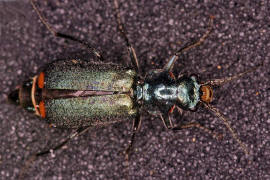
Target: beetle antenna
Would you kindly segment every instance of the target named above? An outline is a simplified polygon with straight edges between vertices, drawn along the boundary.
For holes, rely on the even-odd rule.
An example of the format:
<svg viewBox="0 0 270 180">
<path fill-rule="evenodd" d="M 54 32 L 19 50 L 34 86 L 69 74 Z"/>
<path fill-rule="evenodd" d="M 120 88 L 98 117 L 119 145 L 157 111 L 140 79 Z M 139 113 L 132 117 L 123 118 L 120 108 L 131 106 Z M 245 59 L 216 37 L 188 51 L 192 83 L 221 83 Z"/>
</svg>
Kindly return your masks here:
<svg viewBox="0 0 270 180">
<path fill-rule="evenodd" d="M 230 82 L 230 81 L 238 79 L 247 74 L 256 70 L 261 66 L 263 66 L 263 64 L 260 64 L 255 67 L 251 69 L 241 73 L 235 75 L 230 77 L 227 77 L 219 79 L 210 80 L 204 83 L 201 84 L 203 85 L 219 86 L 225 85 L 224 84 L 229 82 Z"/>
<path fill-rule="evenodd" d="M 216 116 L 220 118 L 226 126 L 227 128 L 231 133 L 231 134 L 233 137 L 241 147 L 247 156 L 249 153 L 247 147 L 245 145 L 239 138 L 230 125 L 230 124 L 227 118 L 225 118 L 225 117 L 219 110 L 208 103 L 202 102 L 206 108 L 213 112 Z"/>
</svg>

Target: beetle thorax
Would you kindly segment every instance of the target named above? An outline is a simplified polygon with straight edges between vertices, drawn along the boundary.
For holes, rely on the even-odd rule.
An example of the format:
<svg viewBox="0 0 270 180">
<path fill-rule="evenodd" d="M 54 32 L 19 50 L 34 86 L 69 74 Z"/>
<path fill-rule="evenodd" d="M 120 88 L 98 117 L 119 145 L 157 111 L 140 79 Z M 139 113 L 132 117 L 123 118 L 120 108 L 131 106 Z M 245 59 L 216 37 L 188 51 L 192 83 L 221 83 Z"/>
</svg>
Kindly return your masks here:
<svg viewBox="0 0 270 180">
<path fill-rule="evenodd" d="M 200 94 L 199 89 L 200 91 L 200 86 L 197 81 L 194 75 L 190 77 L 184 78 L 178 81 L 178 102 L 181 107 L 185 109 L 194 110 L 195 110 L 200 100 Z"/>
<path fill-rule="evenodd" d="M 191 76 L 192 77 L 187 77 L 172 81 L 166 81 L 159 79 L 159 81 L 154 80 L 150 81 L 146 81 L 142 84 L 138 86 L 137 87 L 137 100 L 142 100 L 145 104 L 158 105 L 173 105 L 173 104 L 177 105 L 182 108 L 191 110 L 195 110 L 197 105 L 200 100 L 200 86 L 197 82 L 195 77 Z"/>
</svg>

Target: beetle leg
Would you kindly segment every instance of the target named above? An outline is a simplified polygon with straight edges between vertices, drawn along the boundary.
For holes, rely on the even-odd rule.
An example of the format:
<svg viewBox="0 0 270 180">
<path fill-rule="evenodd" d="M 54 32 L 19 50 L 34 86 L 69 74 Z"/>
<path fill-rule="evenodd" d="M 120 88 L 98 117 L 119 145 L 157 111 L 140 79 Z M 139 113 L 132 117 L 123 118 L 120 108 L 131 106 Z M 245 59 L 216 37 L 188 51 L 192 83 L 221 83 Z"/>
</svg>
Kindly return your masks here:
<svg viewBox="0 0 270 180">
<path fill-rule="evenodd" d="M 83 127 L 79 128 L 73 133 L 66 138 L 65 140 L 54 147 L 48 150 L 42 151 L 44 152 L 40 152 L 34 155 L 37 157 L 40 156 L 45 155 L 52 152 L 62 148 L 65 145 L 71 140 L 76 137 L 79 136 L 89 130 L 92 126 L 86 126 L 88 127 Z"/>
<path fill-rule="evenodd" d="M 208 36 L 211 33 L 213 25 L 213 21 L 214 17 L 212 16 L 210 16 L 209 26 L 208 29 L 201 38 L 197 41 L 193 43 L 187 45 L 177 51 L 170 59 L 164 67 L 163 70 L 166 71 L 172 71 L 174 64 L 179 57 L 180 55 L 181 54 L 186 51 L 192 48 L 200 45 Z"/>
<path fill-rule="evenodd" d="M 162 121 L 164 126 L 168 129 L 172 129 L 174 125 L 173 124 L 173 123 L 171 119 L 171 115 L 177 106 L 173 104 L 174 105 L 170 105 L 166 106 L 166 109 L 165 106 L 163 110 L 159 112 L 159 115 Z"/>
<path fill-rule="evenodd" d="M 52 153 L 52 152 L 62 148 L 65 145 L 71 140 L 76 137 L 80 135 L 81 135 L 89 130 L 92 126 L 86 126 L 88 127 L 83 127 L 78 129 L 73 133 L 66 138 L 65 140 L 54 147 L 44 151 L 31 155 L 25 163 L 24 167 L 21 170 L 19 174 L 19 179 L 23 179 L 23 177 L 26 171 L 35 160 L 40 156 L 46 155 L 47 154 Z"/>
<path fill-rule="evenodd" d="M 183 109 L 179 108 L 181 107 L 176 106 L 178 112 L 182 117 L 183 113 Z"/>
<path fill-rule="evenodd" d="M 138 61 L 135 50 L 134 49 L 130 43 L 125 30 L 124 25 L 121 20 L 121 18 L 119 10 L 119 5 L 117 0 L 114 0 L 115 12 L 115 17 L 117 21 L 118 29 L 124 39 L 125 40 L 128 51 L 133 65 L 137 73 L 139 73 L 139 69 L 140 70 Z"/>
<path fill-rule="evenodd" d="M 84 46 L 85 47 L 90 50 L 90 52 L 94 54 L 96 57 L 102 61 L 104 60 L 104 59 L 100 53 L 88 43 L 72 36 L 71 35 L 67 35 L 56 31 L 51 27 L 47 21 L 40 12 L 37 7 L 34 3 L 33 0 L 31 0 L 31 4 L 38 16 L 41 21 L 52 34 L 56 37 L 58 37 L 66 39 L 77 42 Z"/>
<path fill-rule="evenodd" d="M 171 116 L 168 114 L 162 114 L 160 113 L 159 115 L 164 125 L 167 129 L 171 129 L 173 126 L 172 119 L 171 121 Z"/>
<path fill-rule="evenodd" d="M 139 113 L 135 118 L 133 122 L 132 132 L 131 141 L 130 139 L 128 147 L 125 149 L 124 153 L 126 161 L 128 162 L 130 151 L 131 150 L 134 143 L 135 139 L 136 132 L 140 129 L 141 123 L 141 119 Z"/>
<path fill-rule="evenodd" d="M 218 134 L 207 128 L 198 123 L 188 123 L 188 124 L 176 126 L 171 129 L 175 131 L 184 129 L 188 128 L 192 128 L 195 127 L 200 129 L 209 134 L 214 138 L 218 140 L 222 139 L 223 135 L 222 134 Z"/>
</svg>

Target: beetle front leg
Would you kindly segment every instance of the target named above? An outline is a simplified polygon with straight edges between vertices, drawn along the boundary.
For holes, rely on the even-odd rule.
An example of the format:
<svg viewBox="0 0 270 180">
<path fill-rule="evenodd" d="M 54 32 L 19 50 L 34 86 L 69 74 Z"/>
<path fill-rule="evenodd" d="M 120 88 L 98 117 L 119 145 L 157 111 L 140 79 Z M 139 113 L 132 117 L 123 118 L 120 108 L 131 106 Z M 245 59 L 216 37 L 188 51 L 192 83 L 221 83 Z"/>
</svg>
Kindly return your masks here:
<svg viewBox="0 0 270 180">
<path fill-rule="evenodd" d="M 213 25 L 213 21 L 214 17 L 212 16 L 210 16 L 209 26 L 207 31 L 204 34 L 199 40 L 195 42 L 185 46 L 177 51 L 170 59 L 164 67 L 163 70 L 166 71 L 171 72 L 173 68 L 174 64 L 179 57 L 180 55 L 181 54 L 186 51 L 194 47 L 198 46 L 202 43 L 203 43 L 206 38 L 208 37 L 212 30 Z"/>
<path fill-rule="evenodd" d="M 161 114 L 159 115 L 164 125 L 167 129 L 169 129 L 173 128 L 173 124 L 171 118 L 172 117 L 168 114 L 163 114 L 159 113 Z"/>
<path fill-rule="evenodd" d="M 198 123 L 190 123 L 183 125 L 174 126 L 172 121 L 171 119 L 171 115 L 175 108 L 175 106 L 180 113 L 180 114 L 182 113 L 182 109 L 177 106 L 173 105 L 168 112 L 169 113 L 160 113 L 160 118 L 161 118 L 163 122 L 165 127 L 168 129 L 175 131 L 184 129 L 188 128 L 192 128 L 194 127 L 198 128 L 211 135 L 216 139 L 218 140 L 222 138 L 223 136 L 222 134 L 218 134 L 207 128 Z"/>
<path fill-rule="evenodd" d="M 124 26 L 124 24 L 122 23 L 120 14 L 119 9 L 118 1 L 116 0 L 114 0 L 115 12 L 115 17 L 117 21 L 118 29 L 120 32 L 126 43 L 127 48 L 131 59 L 131 61 L 137 73 L 139 73 L 140 70 L 138 61 L 135 50 L 134 49 L 129 41 L 129 40 L 126 33 Z"/>
</svg>

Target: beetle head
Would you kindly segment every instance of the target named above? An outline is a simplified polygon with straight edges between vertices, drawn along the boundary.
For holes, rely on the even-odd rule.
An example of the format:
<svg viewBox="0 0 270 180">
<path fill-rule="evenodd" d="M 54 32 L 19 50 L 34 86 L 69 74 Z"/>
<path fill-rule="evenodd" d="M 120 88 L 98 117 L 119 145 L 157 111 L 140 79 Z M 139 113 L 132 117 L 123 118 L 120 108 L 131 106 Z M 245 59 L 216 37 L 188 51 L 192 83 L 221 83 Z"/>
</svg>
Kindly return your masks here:
<svg viewBox="0 0 270 180">
<path fill-rule="evenodd" d="M 209 85 L 201 85 L 200 89 L 201 93 L 200 100 L 206 103 L 208 103 L 212 102 L 213 98 L 213 88 Z"/>
</svg>

